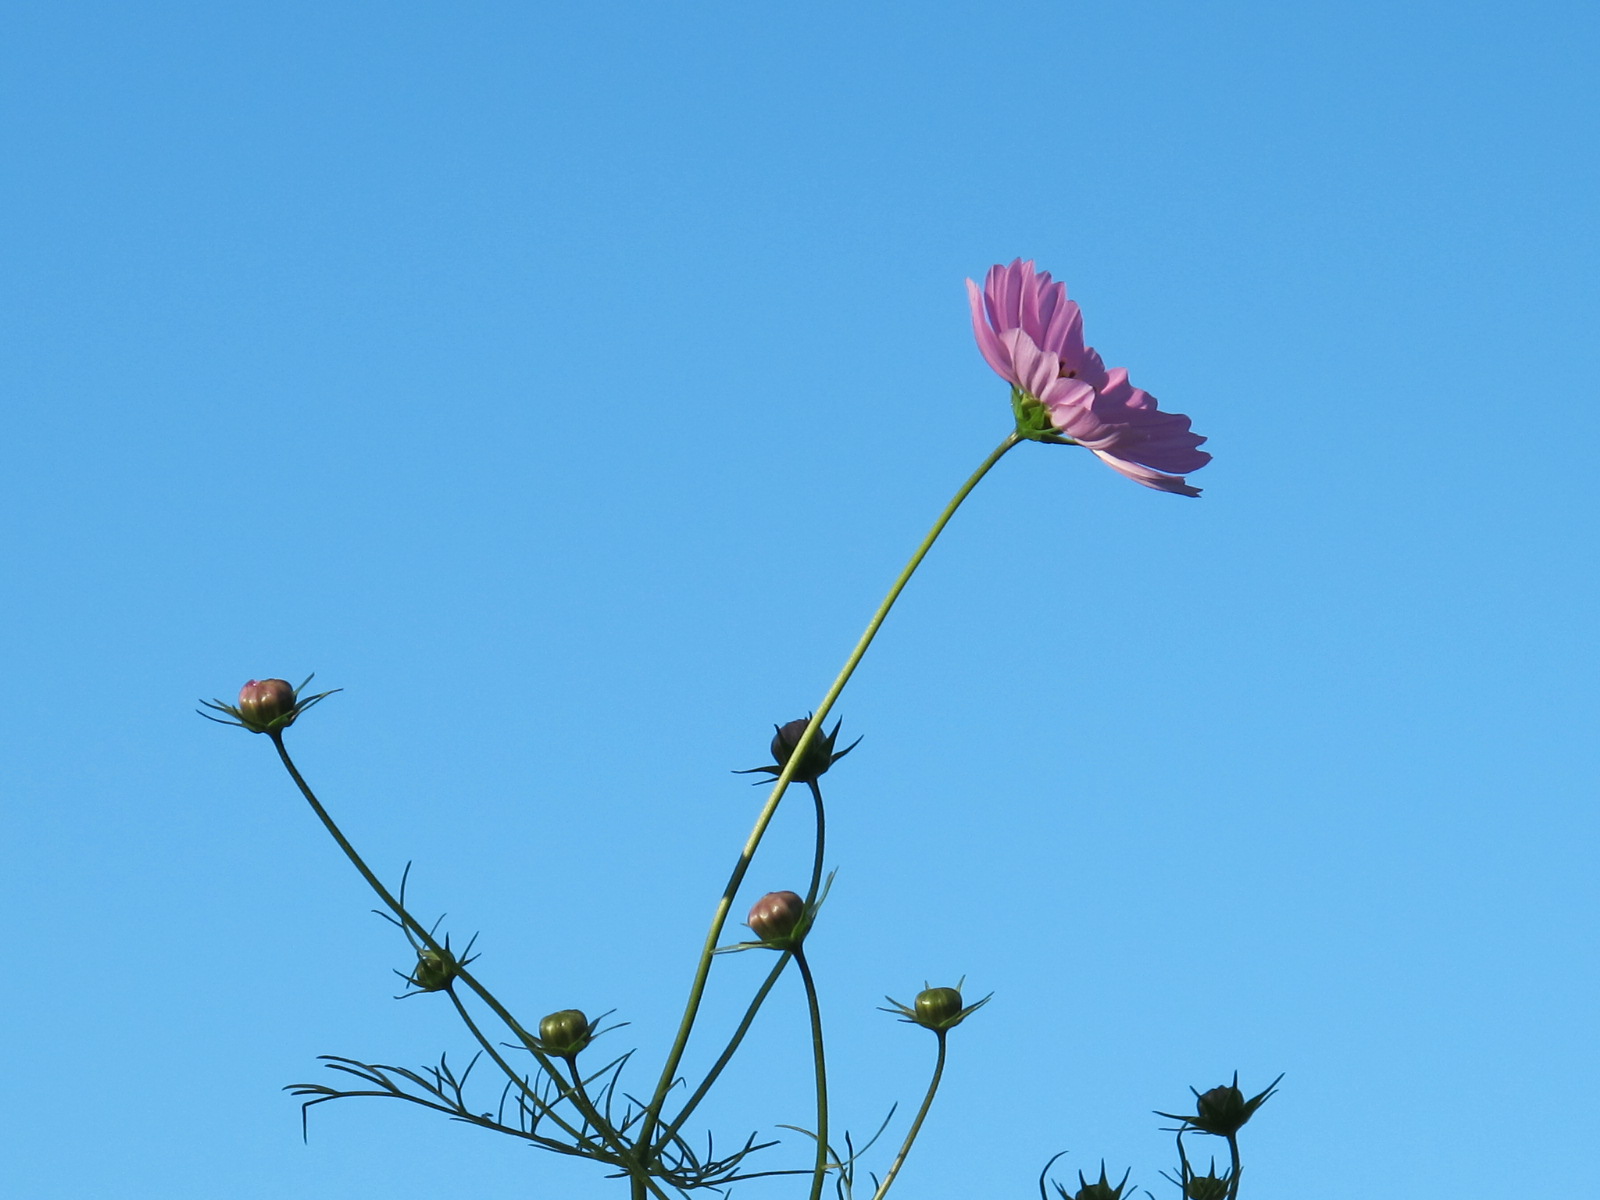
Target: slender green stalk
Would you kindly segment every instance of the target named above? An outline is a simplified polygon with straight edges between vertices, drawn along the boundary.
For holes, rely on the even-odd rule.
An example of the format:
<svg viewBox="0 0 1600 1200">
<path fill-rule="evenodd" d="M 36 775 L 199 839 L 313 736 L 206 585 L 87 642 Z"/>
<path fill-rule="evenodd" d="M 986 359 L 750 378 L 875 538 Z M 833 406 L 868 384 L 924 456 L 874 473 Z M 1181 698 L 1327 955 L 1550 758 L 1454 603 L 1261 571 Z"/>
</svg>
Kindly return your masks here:
<svg viewBox="0 0 1600 1200">
<path fill-rule="evenodd" d="M 828 1116 L 829 1112 L 825 1057 L 820 1008 L 816 987 L 802 945 L 796 948 L 794 957 L 805 987 L 811 1030 L 814 1062 L 816 1105 L 816 1160 L 809 1200 L 819 1200 L 825 1183 L 828 1161 Z"/>
<path fill-rule="evenodd" d="M 373 873 L 324 808 L 289 756 L 280 730 L 270 730 L 269 734 L 285 767 L 323 825 L 368 884 L 395 916 L 431 950 L 442 955 L 446 950 L 420 922 L 415 919 Z M 512 1016 L 491 992 L 464 968 L 458 965 L 455 973 L 495 1014 L 529 1051 L 543 1070 L 565 1089 L 564 1081 L 552 1062 L 539 1047 L 537 1040 Z M 620 1145 L 620 1138 L 596 1111 L 575 1096 L 575 1106 L 605 1140 Z M 637 1185 L 641 1172 L 648 1172 L 649 1153 L 643 1163 L 626 1163 Z M 664 1192 L 645 1174 L 642 1185 L 660 1200 L 668 1200 Z M 503 1068 L 512 1079 L 520 1078 L 508 1068 Z"/>
<path fill-rule="evenodd" d="M 819 734 L 820 727 L 850 679 L 902 591 L 960 505 L 994 465 L 1022 439 L 1013 431 L 991 452 L 947 504 L 891 586 L 844 665 L 823 698 L 777 779 L 736 863 L 717 906 L 696 969 L 680 1025 L 644 1119 L 640 1143 L 649 1146 L 662 1108 L 684 1054 L 704 995 L 712 959 L 736 893 L 796 771 Z"/>
<path fill-rule="evenodd" d="M 557 1113 L 553 1109 L 504 1058 L 490 1040 L 484 1035 L 452 987 L 448 994 L 460 1018 L 483 1050 L 532 1104 L 542 1111 L 543 1115 L 555 1123 L 579 1145 L 587 1144 L 596 1149 L 591 1140 L 574 1128 Z M 564 1145 L 551 1139 L 539 1138 L 540 1143 L 556 1146 Z"/>
<path fill-rule="evenodd" d="M 1237 1200 L 1240 1184 L 1241 1160 L 1236 1133 L 1228 1133 L 1227 1138 L 1231 1156 L 1230 1185 L 1228 1195 L 1228 1200 Z"/>
<path fill-rule="evenodd" d="M 935 1069 L 923 1102 L 897 1156 L 871 1200 L 881 1200 L 888 1192 L 907 1157 L 929 1111 L 940 1082 L 946 1059 L 946 1030 L 935 1030 L 938 1041 L 938 1054 Z"/>
<path fill-rule="evenodd" d="M 756 1015 L 792 957 L 792 951 L 784 951 L 756 993 L 722 1053 L 659 1139 L 659 1145 L 664 1146 L 671 1142 L 689 1116 L 703 1099 L 733 1056 L 749 1029 Z M 821 791 L 815 780 L 808 782 L 814 802 L 816 829 L 812 872 L 805 901 L 808 913 L 816 901 L 821 885 L 824 862 L 826 830 L 825 813 Z"/>
</svg>

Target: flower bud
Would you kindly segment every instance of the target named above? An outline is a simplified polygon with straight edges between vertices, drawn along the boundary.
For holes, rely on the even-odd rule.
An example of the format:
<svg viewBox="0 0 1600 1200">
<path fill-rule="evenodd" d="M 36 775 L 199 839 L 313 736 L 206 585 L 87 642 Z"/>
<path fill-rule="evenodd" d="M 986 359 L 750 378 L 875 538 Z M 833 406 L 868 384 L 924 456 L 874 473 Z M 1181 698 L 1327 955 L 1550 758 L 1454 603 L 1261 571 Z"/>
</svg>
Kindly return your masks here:
<svg viewBox="0 0 1600 1200">
<path fill-rule="evenodd" d="M 791 777 L 798 782 L 812 782 L 833 765 L 828 740 L 819 729 Z M 781 768 L 788 764 L 810 722 L 808 718 L 791 721 L 778 727 L 770 746 L 770 751 L 776 764 Z"/>
<path fill-rule="evenodd" d="M 591 1027 L 584 1013 L 579 1009 L 557 1011 L 546 1016 L 540 1022 L 540 1038 L 545 1052 L 556 1057 L 569 1058 L 574 1057 L 586 1047 L 592 1039 Z"/>
<path fill-rule="evenodd" d="M 1115 1185 L 1110 1184 L 1103 1160 L 1099 1181 L 1090 1182 L 1079 1172 L 1080 1189 L 1071 1200 L 1120 1200 L 1131 1173 L 1131 1168 L 1125 1175 L 1122 1181 Z"/>
<path fill-rule="evenodd" d="M 791 891 L 771 892 L 761 897 L 750 910 L 747 923 L 754 933 L 765 942 L 782 942 L 791 938 L 799 928 L 805 913 L 804 899 L 796 893 Z"/>
<path fill-rule="evenodd" d="M 273 727 L 284 727 L 292 722 L 296 707 L 296 690 L 285 679 L 250 680 L 241 688 L 238 699 L 237 710 L 241 720 L 249 728 L 264 732 Z"/>
<path fill-rule="evenodd" d="M 882 1010 L 896 1015 L 904 1022 L 917 1024 L 941 1035 L 958 1025 L 992 998 L 992 993 L 976 1003 L 963 1007 L 963 998 L 959 989 L 952 987 L 926 988 L 917 995 L 912 1006 L 907 1006 L 887 996 L 891 1007 Z"/>
<path fill-rule="evenodd" d="M 425 992 L 441 991 L 451 987 L 460 967 L 454 956 L 447 949 L 442 952 L 424 948 L 418 951 L 418 961 L 409 981 L 416 987 Z"/>
<path fill-rule="evenodd" d="M 1230 1178 L 1226 1175 L 1218 1177 L 1213 1170 L 1208 1176 L 1193 1176 L 1185 1187 L 1184 1193 L 1186 1200 L 1227 1200 L 1230 1183 Z"/>
<path fill-rule="evenodd" d="M 948 987 L 927 988 L 916 996 L 914 1004 L 916 1023 L 931 1029 L 942 1028 L 944 1024 L 962 1012 L 963 999 L 959 989 Z"/>
<path fill-rule="evenodd" d="M 1238 1076 L 1236 1071 L 1232 1083 L 1215 1087 L 1203 1093 L 1191 1088 L 1196 1097 L 1196 1115 L 1182 1115 L 1159 1112 L 1155 1115 L 1184 1122 L 1187 1127 L 1204 1133 L 1225 1137 L 1233 1137 L 1262 1104 L 1274 1094 L 1281 1075 L 1267 1089 L 1247 1101 L 1238 1087 Z"/>
<path fill-rule="evenodd" d="M 841 751 L 835 750 L 841 723 L 837 722 L 830 733 L 819 728 L 791 776 L 794 782 L 813 783 L 835 763 L 856 747 L 860 739 Z M 792 721 L 780 726 L 775 726 L 775 735 L 770 744 L 774 765 L 766 765 L 737 773 L 765 773 L 775 776 L 782 775 L 810 722 L 810 717 Z"/>
</svg>

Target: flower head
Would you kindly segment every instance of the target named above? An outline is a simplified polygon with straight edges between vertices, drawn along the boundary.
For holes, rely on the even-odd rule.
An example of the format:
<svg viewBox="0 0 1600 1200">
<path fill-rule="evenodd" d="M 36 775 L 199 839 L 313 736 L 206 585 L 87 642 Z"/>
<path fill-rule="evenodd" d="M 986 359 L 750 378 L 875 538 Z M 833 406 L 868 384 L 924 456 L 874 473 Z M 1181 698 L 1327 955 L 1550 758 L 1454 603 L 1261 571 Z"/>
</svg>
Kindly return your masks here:
<svg viewBox="0 0 1600 1200">
<path fill-rule="evenodd" d="M 310 696 L 301 695 L 312 677 L 308 676 L 298 688 L 281 679 L 250 680 L 241 688 L 236 705 L 229 705 L 220 700 L 199 702 L 206 708 L 225 715 L 219 718 L 204 712 L 199 714 L 218 723 L 235 725 L 256 733 L 266 733 L 276 738 L 302 713 L 340 688 Z"/>
<path fill-rule="evenodd" d="M 1018 434 L 1033 440 L 1083 445 L 1120 473 L 1150 488 L 1187 496 L 1200 495 L 1181 475 L 1204 466 L 1212 456 L 1198 448 L 1205 439 L 1192 433 L 1187 415 L 1159 412 L 1154 397 L 1130 384 L 1125 368 L 1107 369 L 1099 355 L 1084 342 L 1081 311 L 1049 273 L 1036 271 L 1034 262 L 1017 259 L 1008 266 L 995 265 L 987 274 L 982 291 L 971 279 L 967 280 L 975 336 L 986 362 L 1012 386 Z"/>
</svg>

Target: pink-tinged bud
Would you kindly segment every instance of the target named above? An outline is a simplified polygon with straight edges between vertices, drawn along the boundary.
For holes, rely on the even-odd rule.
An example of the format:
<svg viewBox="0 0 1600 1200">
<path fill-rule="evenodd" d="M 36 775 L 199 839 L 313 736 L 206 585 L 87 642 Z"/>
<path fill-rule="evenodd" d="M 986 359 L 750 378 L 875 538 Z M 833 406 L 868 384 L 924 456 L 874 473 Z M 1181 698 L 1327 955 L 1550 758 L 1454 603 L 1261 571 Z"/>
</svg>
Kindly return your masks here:
<svg viewBox="0 0 1600 1200">
<path fill-rule="evenodd" d="M 296 689 L 285 680 L 284 679 L 249 680 L 240 690 L 237 708 L 240 717 L 247 727 L 260 731 L 265 731 L 275 726 L 282 727 L 292 722 L 296 707 Z"/>
<path fill-rule="evenodd" d="M 761 897 L 750 910 L 747 923 L 754 933 L 765 942 L 776 943 L 790 939 L 798 931 L 805 914 L 805 904 L 801 896 L 791 891 L 771 892 Z"/>
<path fill-rule="evenodd" d="M 586 1015 L 579 1009 L 557 1011 L 546 1016 L 540 1022 L 540 1039 L 545 1052 L 556 1057 L 567 1058 L 574 1057 L 586 1047 L 592 1039 L 592 1030 Z"/>
<path fill-rule="evenodd" d="M 272 735 L 275 739 L 305 711 L 339 689 L 308 696 L 302 694 L 313 677 L 309 676 L 297 689 L 282 679 L 249 680 L 240 690 L 237 705 L 229 705 L 220 700 L 200 701 L 203 708 L 212 711 L 199 714 L 218 723 L 236 725 L 252 732 Z"/>
</svg>

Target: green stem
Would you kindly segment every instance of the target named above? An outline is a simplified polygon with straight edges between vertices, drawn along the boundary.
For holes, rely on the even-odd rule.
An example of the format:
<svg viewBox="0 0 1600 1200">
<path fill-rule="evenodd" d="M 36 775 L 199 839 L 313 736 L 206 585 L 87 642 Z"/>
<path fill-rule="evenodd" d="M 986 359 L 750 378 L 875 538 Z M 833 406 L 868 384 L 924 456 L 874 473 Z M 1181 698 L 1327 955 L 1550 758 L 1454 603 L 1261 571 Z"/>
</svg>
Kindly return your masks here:
<svg viewBox="0 0 1600 1200">
<path fill-rule="evenodd" d="M 825 1183 L 828 1161 L 828 1099 L 825 1057 L 820 1008 L 816 987 L 802 945 L 796 948 L 794 955 L 805 988 L 811 1029 L 814 1063 L 816 1102 L 816 1160 L 809 1200 L 819 1200 Z"/>
<path fill-rule="evenodd" d="M 268 734 L 289 774 L 325 828 L 371 888 L 402 923 L 430 950 L 442 955 L 447 951 L 427 929 L 408 912 L 370 869 L 327 812 L 293 762 L 284 744 L 281 730 L 269 730 Z M 524 1029 L 492 993 L 463 967 L 458 965 L 455 972 L 457 978 L 471 989 L 517 1038 L 558 1086 L 565 1087 L 564 1081 L 550 1058 L 540 1049 L 536 1038 Z M 620 1138 L 597 1113 L 574 1097 L 575 1106 L 605 1140 L 620 1143 Z M 646 1175 L 642 1183 L 659 1200 L 668 1200 L 664 1192 Z M 629 1163 L 629 1173 L 648 1171 L 646 1166 Z"/>
<path fill-rule="evenodd" d="M 452 987 L 448 994 L 460 1018 L 481 1047 L 509 1079 L 515 1083 L 524 1096 L 573 1139 L 575 1145 L 594 1145 L 589 1140 L 560 1116 L 501 1055 L 493 1044 L 482 1032 Z M 554 1145 L 563 1145 L 551 1139 L 539 1138 L 540 1143 Z"/>
<path fill-rule="evenodd" d="M 669 1144 L 687 1119 L 709 1091 L 738 1048 L 762 1005 L 790 960 L 793 952 L 785 950 L 755 995 L 722 1053 L 668 1128 L 659 1137 L 659 1147 Z M 826 831 L 825 810 L 819 784 L 814 780 L 808 782 L 814 803 L 816 830 L 812 872 L 805 902 L 806 909 L 810 913 L 820 890 L 824 862 Z"/>
<path fill-rule="evenodd" d="M 1229 1133 L 1227 1137 L 1231 1157 L 1230 1184 L 1228 1195 L 1228 1200 L 1237 1200 L 1240 1184 L 1241 1160 L 1236 1133 Z"/>
<path fill-rule="evenodd" d="M 640 1144 L 649 1146 L 666 1096 L 671 1088 L 688 1043 L 704 994 L 712 960 L 736 893 L 794 775 L 818 735 L 818 731 L 859 664 L 899 596 L 951 518 L 978 483 L 1005 454 L 1024 439 L 1013 431 L 988 455 L 947 504 L 891 586 L 844 665 L 823 698 L 777 779 L 736 863 L 717 906 L 697 966 L 680 1025 L 647 1110 L 640 1135 Z"/>
<path fill-rule="evenodd" d="M 935 1030 L 938 1040 L 938 1055 L 935 1069 L 923 1102 L 898 1154 L 871 1200 L 881 1200 L 888 1192 L 907 1157 L 929 1111 L 940 1082 L 946 1059 L 946 1030 Z"/>
</svg>

